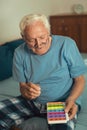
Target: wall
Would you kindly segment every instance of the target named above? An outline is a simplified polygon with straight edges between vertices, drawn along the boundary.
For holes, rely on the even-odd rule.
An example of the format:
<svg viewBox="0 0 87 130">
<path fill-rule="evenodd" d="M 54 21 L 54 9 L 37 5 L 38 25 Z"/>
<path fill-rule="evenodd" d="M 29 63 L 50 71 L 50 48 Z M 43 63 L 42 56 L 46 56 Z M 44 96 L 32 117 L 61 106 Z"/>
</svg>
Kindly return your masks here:
<svg viewBox="0 0 87 130">
<path fill-rule="evenodd" d="M 51 9 L 50 13 L 53 14 L 64 14 L 71 13 L 72 15 L 73 11 L 73 5 L 78 4 L 82 4 L 84 8 L 84 13 L 87 13 L 87 0 L 53 0 L 55 1 L 51 0 Z"/>
<path fill-rule="evenodd" d="M 19 23 L 21 18 L 25 15 L 29 13 L 42 13 L 46 15 L 47 16 L 51 15 L 52 14 L 70 13 L 72 13 L 72 5 L 76 3 L 80 3 L 83 4 L 84 8 L 84 11 L 87 12 L 87 0 L 0 0 L 0 43 L 3 43 L 20 37 Z"/>
<path fill-rule="evenodd" d="M 50 9 L 50 0 L 0 0 L 0 43 L 2 43 L 6 41 L 13 40 L 11 39 L 18 38 L 20 36 L 19 25 L 20 19 L 25 15 L 29 13 L 43 13 L 47 15 L 48 16 L 50 12 L 49 13 Z"/>
</svg>

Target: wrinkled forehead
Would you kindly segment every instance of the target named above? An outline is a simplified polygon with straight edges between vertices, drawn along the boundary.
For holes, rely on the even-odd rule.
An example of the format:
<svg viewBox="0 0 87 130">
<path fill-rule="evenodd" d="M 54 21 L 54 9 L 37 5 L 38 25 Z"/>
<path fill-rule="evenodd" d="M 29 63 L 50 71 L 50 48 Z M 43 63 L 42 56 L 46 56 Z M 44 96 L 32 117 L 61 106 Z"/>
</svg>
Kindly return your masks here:
<svg viewBox="0 0 87 130">
<path fill-rule="evenodd" d="M 24 31 L 24 35 L 29 35 L 29 37 L 34 37 L 39 36 L 50 33 L 48 31 L 48 30 L 43 23 L 39 22 L 35 22 L 31 24 L 26 26 Z"/>
</svg>

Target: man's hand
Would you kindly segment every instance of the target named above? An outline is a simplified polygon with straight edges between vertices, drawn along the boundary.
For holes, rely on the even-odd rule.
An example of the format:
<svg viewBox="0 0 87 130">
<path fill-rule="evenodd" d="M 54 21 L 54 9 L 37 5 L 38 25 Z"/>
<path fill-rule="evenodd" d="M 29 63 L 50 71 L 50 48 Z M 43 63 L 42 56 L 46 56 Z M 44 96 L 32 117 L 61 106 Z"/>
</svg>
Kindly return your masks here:
<svg viewBox="0 0 87 130">
<path fill-rule="evenodd" d="M 68 113 L 69 117 L 70 120 L 74 118 L 78 110 L 78 104 L 77 106 L 73 100 L 67 100 L 66 103 L 65 112 Z"/>
<path fill-rule="evenodd" d="M 31 83 L 20 83 L 20 91 L 23 97 L 24 96 L 26 98 L 31 100 L 37 98 L 39 95 L 40 97 L 41 92 L 41 88 L 40 87 L 38 84 L 34 84 L 30 82 Z"/>
</svg>

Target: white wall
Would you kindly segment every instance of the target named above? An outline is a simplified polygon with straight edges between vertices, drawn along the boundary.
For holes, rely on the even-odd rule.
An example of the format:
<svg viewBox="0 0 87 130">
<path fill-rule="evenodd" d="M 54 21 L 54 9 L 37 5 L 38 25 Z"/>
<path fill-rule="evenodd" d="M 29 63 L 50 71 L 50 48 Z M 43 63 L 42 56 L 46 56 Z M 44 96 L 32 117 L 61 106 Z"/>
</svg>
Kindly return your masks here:
<svg viewBox="0 0 87 130">
<path fill-rule="evenodd" d="M 7 41 L 11 40 L 20 36 L 19 25 L 20 19 L 25 15 L 31 13 L 43 13 L 47 15 L 49 15 L 50 11 L 49 13 L 50 9 L 50 0 L 0 0 L 0 41 L 1 43 Z"/>
<path fill-rule="evenodd" d="M 22 17 L 27 14 L 32 13 L 42 13 L 46 15 L 47 16 L 52 15 L 50 14 L 72 13 L 72 8 L 73 4 L 77 3 L 81 3 L 84 7 L 84 11 L 87 12 L 87 0 L 0 0 L 0 43 L 6 42 L 20 37 L 19 23 Z"/>
<path fill-rule="evenodd" d="M 50 13 L 53 14 L 68 14 L 66 13 L 72 14 L 73 12 L 73 5 L 78 4 L 82 4 L 84 8 L 84 13 L 86 13 L 87 15 L 87 0 L 51 0 L 51 9 Z"/>
</svg>

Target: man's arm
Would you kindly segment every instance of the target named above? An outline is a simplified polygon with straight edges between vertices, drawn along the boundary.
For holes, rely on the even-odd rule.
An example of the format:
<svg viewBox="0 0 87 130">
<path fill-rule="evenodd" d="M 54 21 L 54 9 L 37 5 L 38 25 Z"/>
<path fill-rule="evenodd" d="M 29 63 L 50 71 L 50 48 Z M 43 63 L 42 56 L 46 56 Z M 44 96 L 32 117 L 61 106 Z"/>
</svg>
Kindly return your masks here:
<svg viewBox="0 0 87 130">
<path fill-rule="evenodd" d="M 78 106 L 76 104 L 76 100 L 82 93 L 84 89 L 85 84 L 85 80 L 84 76 L 81 75 L 81 76 L 75 78 L 74 81 L 74 85 L 73 86 L 70 94 L 66 101 L 66 106 L 65 110 L 68 114 L 69 112 L 69 118 L 72 119 L 75 115 L 78 110 Z"/>
</svg>

